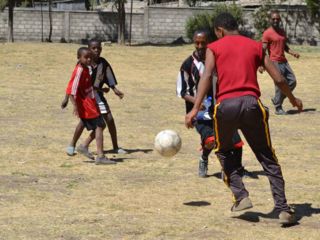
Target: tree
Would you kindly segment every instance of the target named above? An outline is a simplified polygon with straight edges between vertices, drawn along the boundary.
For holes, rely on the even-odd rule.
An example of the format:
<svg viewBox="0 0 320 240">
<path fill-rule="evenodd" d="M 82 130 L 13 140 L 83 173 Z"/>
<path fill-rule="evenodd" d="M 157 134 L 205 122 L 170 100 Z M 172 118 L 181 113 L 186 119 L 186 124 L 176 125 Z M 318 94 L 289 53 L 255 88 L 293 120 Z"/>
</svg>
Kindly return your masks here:
<svg viewBox="0 0 320 240">
<path fill-rule="evenodd" d="M 308 0 L 304 1 L 306 2 L 308 8 L 310 13 L 311 13 L 312 18 L 317 19 L 315 18 L 319 18 L 320 14 L 320 5 L 319 0 Z"/>
<path fill-rule="evenodd" d="M 47 40 L 48 42 L 52 42 L 51 38 L 52 36 L 52 0 L 48 0 L 48 6 L 49 22 L 49 35 Z"/>
<path fill-rule="evenodd" d="M 126 0 L 104 0 L 103 5 L 106 5 L 111 4 L 113 10 L 115 8 L 117 12 L 117 25 L 118 29 L 117 30 L 118 34 L 117 39 L 118 44 L 122 44 L 121 45 L 125 44 L 125 36 L 126 24 L 126 20 L 125 3 L 128 1 Z M 90 5 L 93 6 L 93 4 Z M 89 1 L 91 0 L 87 0 Z"/>
<path fill-rule="evenodd" d="M 122 44 L 121 45 L 125 44 L 125 4 L 126 0 L 115 0 L 114 4 L 117 10 L 118 16 L 118 44 Z"/>
<path fill-rule="evenodd" d="M 14 42 L 13 29 L 13 16 L 14 12 L 15 0 L 8 0 L 8 8 L 9 6 L 8 15 L 9 13 L 8 20 L 8 42 Z"/>
<path fill-rule="evenodd" d="M 16 0 L 0 0 L 0 9 L 2 12 L 7 5 L 8 7 L 8 38 L 8 42 L 14 42 L 13 31 L 13 21 L 14 7 L 16 3 Z"/>
</svg>

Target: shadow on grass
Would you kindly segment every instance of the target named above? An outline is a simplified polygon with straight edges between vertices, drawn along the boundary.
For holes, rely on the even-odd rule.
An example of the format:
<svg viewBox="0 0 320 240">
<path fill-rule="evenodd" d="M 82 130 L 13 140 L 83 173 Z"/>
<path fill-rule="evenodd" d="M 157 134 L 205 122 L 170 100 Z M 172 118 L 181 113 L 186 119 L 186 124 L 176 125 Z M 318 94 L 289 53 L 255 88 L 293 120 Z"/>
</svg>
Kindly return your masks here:
<svg viewBox="0 0 320 240">
<path fill-rule="evenodd" d="M 182 204 L 189 206 L 193 206 L 198 207 L 207 206 L 211 205 L 211 203 L 206 201 L 189 201 L 191 202 L 186 202 Z"/>
<path fill-rule="evenodd" d="M 294 210 L 296 215 L 297 221 L 296 223 L 292 224 L 285 224 L 281 226 L 285 228 L 294 226 L 299 225 L 299 221 L 304 217 L 309 217 L 313 215 L 314 214 L 320 214 L 320 208 L 314 208 L 312 207 L 312 203 L 303 203 L 301 204 L 294 204 L 290 205 Z M 236 216 L 232 218 L 237 218 L 243 220 L 251 222 L 258 222 L 260 221 L 260 217 L 262 218 L 277 219 L 278 217 L 278 212 L 277 214 L 274 210 L 271 212 L 266 214 L 258 212 L 253 212 L 249 211 L 244 213 L 239 216 Z"/>
<path fill-rule="evenodd" d="M 267 175 L 263 172 L 265 171 L 251 171 L 247 172 L 250 173 L 243 178 L 252 179 L 259 179 L 259 176 L 263 176 Z M 221 172 L 217 172 L 211 175 L 208 175 L 208 177 L 215 177 L 219 179 L 221 179 L 222 175 L 221 177 Z"/>
<path fill-rule="evenodd" d="M 110 158 L 109 156 L 109 159 L 118 163 L 123 162 L 126 160 L 128 160 L 130 159 L 131 160 L 136 158 L 128 158 L 124 157 L 116 158 Z M 95 162 L 96 161 L 92 160 L 89 159 L 82 162 L 94 164 Z M 109 165 L 107 164 L 99 164 L 102 165 Z"/>
<path fill-rule="evenodd" d="M 136 148 L 138 149 L 122 149 L 124 150 L 128 153 L 126 154 L 133 154 L 131 153 L 141 152 L 146 154 L 153 151 L 153 149 L 142 149 Z M 107 150 L 103 152 L 106 154 L 118 154 L 113 150 Z"/>
<path fill-rule="evenodd" d="M 315 112 L 318 110 L 314 108 L 305 108 L 307 109 L 303 109 L 302 112 L 302 113 L 305 112 Z M 297 114 L 300 112 L 297 110 L 289 110 L 288 109 L 287 114 L 292 115 Z"/>
</svg>

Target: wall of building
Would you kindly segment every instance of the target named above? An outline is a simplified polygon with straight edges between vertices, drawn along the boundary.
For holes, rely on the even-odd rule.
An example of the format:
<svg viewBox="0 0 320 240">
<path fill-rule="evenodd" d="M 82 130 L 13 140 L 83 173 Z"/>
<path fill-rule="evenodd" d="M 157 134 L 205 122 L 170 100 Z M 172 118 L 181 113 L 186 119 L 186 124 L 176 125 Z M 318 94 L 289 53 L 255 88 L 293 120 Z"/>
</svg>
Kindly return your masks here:
<svg viewBox="0 0 320 240">
<path fill-rule="evenodd" d="M 132 41 L 138 43 L 170 43 L 177 39 L 182 37 L 184 40 L 188 41 L 185 35 L 185 27 L 186 21 L 189 17 L 205 11 L 209 11 L 211 9 L 191 8 L 146 7 L 143 12 L 133 14 L 132 19 Z M 70 11 L 54 11 L 52 15 L 53 17 L 53 27 L 52 40 L 56 42 L 61 40 L 69 42 L 80 42 L 90 38 L 97 37 L 107 41 L 115 41 L 117 38 L 117 17 L 116 13 L 110 12 Z M 30 9 L 21 9 L 17 8 L 14 12 L 14 37 L 16 41 L 41 41 L 42 36 L 46 39 L 49 33 L 49 20 L 47 10 L 42 15 L 40 10 Z M 305 44 L 320 45 L 319 23 L 314 25 L 307 16 L 304 5 L 296 8 L 292 8 L 287 13 L 284 8 L 282 14 L 285 28 L 290 39 L 293 43 Z M 0 13 L 0 40 L 5 41 L 7 37 L 8 12 L 4 11 Z M 247 31 L 254 33 L 252 13 L 253 9 L 244 9 L 246 22 L 245 27 Z M 127 13 L 126 20 L 127 29 L 126 34 L 128 37 L 130 15 Z M 41 20 L 43 15 L 43 21 Z"/>
</svg>

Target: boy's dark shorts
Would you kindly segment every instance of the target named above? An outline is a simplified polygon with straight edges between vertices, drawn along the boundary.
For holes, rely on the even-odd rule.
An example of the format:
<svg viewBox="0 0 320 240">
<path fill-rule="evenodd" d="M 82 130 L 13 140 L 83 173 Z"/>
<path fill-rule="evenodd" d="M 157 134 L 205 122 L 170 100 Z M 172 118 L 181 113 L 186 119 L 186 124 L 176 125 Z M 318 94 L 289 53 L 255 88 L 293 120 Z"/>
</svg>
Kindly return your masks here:
<svg viewBox="0 0 320 240">
<path fill-rule="evenodd" d="M 91 119 L 85 119 L 81 118 L 81 120 L 83 124 L 86 128 L 88 131 L 93 130 L 94 130 L 98 127 L 104 128 L 106 125 L 104 120 L 102 116 L 100 115 L 99 117 Z"/>
</svg>

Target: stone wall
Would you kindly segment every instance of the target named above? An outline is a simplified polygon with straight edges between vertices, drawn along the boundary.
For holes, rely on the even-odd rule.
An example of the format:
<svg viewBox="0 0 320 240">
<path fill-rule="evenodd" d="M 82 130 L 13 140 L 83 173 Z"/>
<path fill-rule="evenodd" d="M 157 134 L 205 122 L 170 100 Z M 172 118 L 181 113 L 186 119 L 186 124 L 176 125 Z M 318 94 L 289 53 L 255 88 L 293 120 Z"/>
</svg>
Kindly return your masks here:
<svg viewBox="0 0 320 240">
<path fill-rule="evenodd" d="M 186 20 L 191 16 L 211 10 L 200 8 L 177 8 L 155 7 L 146 7 L 142 13 L 134 13 L 132 19 L 132 41 L 138 43 L 169 43 L 181 37 L 188 42 L 188 40 L 185 35 L 185 28 Z M 67 11 L 53 11 L 53 27 L 52 40 L 57 42 L 63 40 L 70 42 L 80 42 L 86 39 L 95 37 L 99 37 L 104 40 L 116 41 L 117 37 L 117 13 L 109 12 Z M 306 9 L 302 6 L 296 8 L 292 8 L 288 13 L 284 8 L 282 12 L 284 26 L 287 31 L 288 36 L 293 43 L 305 44 L 320 45 L 320 41 L 319 24 L 312 24 L 306 14 Z M 42 32 L 45 40 L 48 36 L 49 26 L 48 11 L 43 11 L 43 29 L 41 26 L 41 11 L 33 9 L 22 9 L 16 8 L 14 14 L 14 37 L 16 41 L 41 41 Z M 0 12 L 0 40 L 5 40 L 7 36 L 7 31 L 8 11 Z M 246 22 L 245 27 L 247 31 L 254 33 L 252 13 L 253 9 L 244 9 Z M 128 37 L 129 27 L 129 14 L 127 14 L 126 21 L 127 29 L 126 34 Z"/>
</svg>

